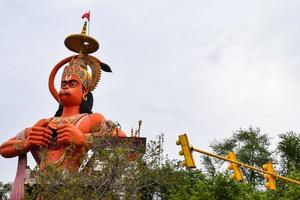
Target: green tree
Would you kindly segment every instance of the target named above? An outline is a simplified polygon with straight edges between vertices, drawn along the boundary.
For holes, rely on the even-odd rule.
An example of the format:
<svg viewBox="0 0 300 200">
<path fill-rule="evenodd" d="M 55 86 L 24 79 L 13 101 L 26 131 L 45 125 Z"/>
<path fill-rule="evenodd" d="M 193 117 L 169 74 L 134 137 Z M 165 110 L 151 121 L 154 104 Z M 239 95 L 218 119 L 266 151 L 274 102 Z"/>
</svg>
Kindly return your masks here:
<svg viewBox="0 0 300 200">
<path fill-rule="evenodd" d="M 187 169 L 181 166 L 179 161 L 165 159 L 162 161 L 160 156 L 161 150 L 159 141 L 151 141 L 147 144 L 146 153 L 141 149 L 137 151 L 144 153 L 135 154 L 135 159 L 129 159 L 132 155 L 132 148 L 133 144 L 125 142 L 116 144 L 113 137 L 100 137 L 94 138 L 92 150 L 94 153 L 85 166 L 79 173 L 71 173 L 63 171 L 55 166 L 49 165 L 43 170 L 36 170 L 36 179 L 38 184 L 35 185 L 31 194 L 27 196 L 27 199 L 35 199 L 37 193 L 45 199 L 53 199 L 57 200 L 70 199 L 120 199 L 122 196 L 124 199 L 145 200 L 159 199 L 164 200 L 183 200 L 187 199 L 196 200 L 262 200 L 277 199 L 281 200 L 294 199 L 299 199 L 300 193 L 300 186 L 277 180 L 277 191 L 271 191 L 262 189 L 261 185 L 257 185 L 263 183 L 262 175 L 257 172 L 253 175 L 251 171 L 243 170 L 246 177 L 246 182 L 238 182 L 230 179 L 228 170 L 224 174 L 218 169 L 221 163 L 209 157 L 204 157 L 203 163 L 205 167 L 204 172 L 198 169 Z M 230 151 L 236 152 L 239 161 L 255 166 L 259 168 L 271 159 L 271 153 L 268 149 L 270 144 L 268 136 L 261 133 L 259 129 L 250 127 L 248 130 L 241 129 L 233 133 L 231 137 L 221 141 L 215 141 L 211 146 L 215 153 L 225 156 Z M 289 166 L 293 163 L 297 163 L 296 155 L 283 152 L 289 152 L 293 149 L 297 148 L 299 135 L 289 133 L 281 136 L 281 140 L 278 145 L 278 150 L 285 161 L 289 159 Z M 291 166 L 287 175 L 293 179 L 300 180 L 300 171 Z M 72 146 L 67 150 L 72 152 Z"/>
<path fill-rule="evenodd" d="M 278 173 L 284 176 L 287 176 L 292 179 L 300 181 L 300 172 L 299 174 L 300 166 L 300 135 L 292 131 L 279 135 L 280 140 L 277 146 L 277 151 L 281 159 L 279 164 L 277 168 Z M 299 186 L 289 182 L 281 180 L 277 180 L 277 189 L 275 193 L 271 195 L 274 199 L 298 199 L 300 190 Z"/>
<path fill-rule="evenodd" d="M 169 199 L 170 189 L 181 183 L 176 181 L 177 170 L 179 166 L 178 162 L 168 160 L 161 162 L 160 154 L 161 150 L 158 141 L 151 141 L 148 143 L 146 153 L 138 153 L 132 154 L 132 143 L 127 141 L 121 142 L 125 139 L 120 138 L 106 137 L 94 138 L 93 146 L 92 150 L 94 154 L 89 160 L 84 169 L 77 173 L 72 173 L 64 171 L 54 165 L 48 165 L 42 170 L 36 169 L 36 179 L 37 183 L 34 187 L 31 193 L 27 195 L 26 199 L 34 199 L 37 193 L 45 199 L 53 199 L 57 200 L 70 199 L 118 199 L 122 198 L 129 199 L 138 199 L 149 200 L 159 196 L 162 199 Z M 71 146 L 68 150 L 72 150 Z M 136 157 L 131 159 L 133 155 Z"/>
<path fill-rule="evenodd" d="M 300 195 L 300 186 L 291 183 L 287 183 L 287 186 L 285 190 L 282 194 L 282 197 L 278 199 L 283 200 L 295 200 L 299 199 Z M 289 173 L 289 178 L 296 179 L 296 180 L 300 180 L 300 172 L 295 170 L 295 171 Z"/>
<path fill-rule="evenodd" d="M 259 128 L 248 127 L 250 129 L 241 129 L 235 132 L 234 132 L 232 136 L 226 139 L 219 141 L 214 141 L 210 146 L 213 150 L 217 154 L 225 156 L 230 151 L 235 152 L 239 161 L 253 166 L 261 168 L 263 164 L 267 163 L 268 161 L 272 160 L 271 156 L 271 152 L 269 150 L 270 143 L 269 138 L 266 134 L 262 134 Z M 262 184 L 263 178 L 261 174 L 255 171 L 251 171 L 245 168 L 241 168 L 246 178 L 247 182 L 252 184 L 253 186 L 258 184 Z"/>
<path fill-rule="evenodd" d="M 186 170 L 188 171 L 181 170 L 177 176 L 177 183 L 180 183 L 175 187 L 171 189 L 171 194 L 168 199 L 177 200 L 183 200 L 187 199 L 196 200 L 255 200 L 268 200 L 266 192 L 262 191 L 258 191 L 250 184 L 237 182 L 229 178 L 229 174 L 225 173 L 216 173 L 214 177 L 206 176 L 198 170 Z"/>
<path fill-rule="evenodd" d="M 0 184 L 0 199 L 2 200 L 6 200 L 8 199 L 8 195 L 11 189 L 11 185 L 12 187 L 11 183 L 9 183 L 3 184 L 1 181 Z"/>
<path fill-rule="evenodd" d="M 282 166 L 281 170 L 283 174 L 288 174 L 289 170 L 290 171 L 300 170 L 300 134 L 298 134 L 294 132 L 287 132 L 287 133 L 279 135 L 280 141 L 277 146 L 277 149 L 279 153 L 281 158 Z"/>
</svg>

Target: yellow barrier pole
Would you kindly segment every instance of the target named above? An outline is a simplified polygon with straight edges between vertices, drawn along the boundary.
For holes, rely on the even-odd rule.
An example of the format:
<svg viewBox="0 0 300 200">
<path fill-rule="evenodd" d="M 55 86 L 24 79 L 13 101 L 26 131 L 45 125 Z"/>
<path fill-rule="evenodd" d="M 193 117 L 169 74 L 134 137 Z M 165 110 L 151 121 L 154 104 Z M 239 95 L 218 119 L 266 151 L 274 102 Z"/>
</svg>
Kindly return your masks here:
<svg viewBox="0 0 300 200">
<path fill-rule="evenodd" d="M 204 151 L 195 147 L 191 146 L 191 150 L 207 155 L 213 157 L 223 160 L 243 166 L 252 170 L 255 170 L 265 174 L 268 174 L 287 181 L 290 182 L 300 185 L 300 182 L 286 177 L 275 174 L 276 173 L 271 173 L 262 169 L 251 166 L 240 162 L 229 159 L 225 157 L 224 157 L 214 154 Z"/>
</svg>

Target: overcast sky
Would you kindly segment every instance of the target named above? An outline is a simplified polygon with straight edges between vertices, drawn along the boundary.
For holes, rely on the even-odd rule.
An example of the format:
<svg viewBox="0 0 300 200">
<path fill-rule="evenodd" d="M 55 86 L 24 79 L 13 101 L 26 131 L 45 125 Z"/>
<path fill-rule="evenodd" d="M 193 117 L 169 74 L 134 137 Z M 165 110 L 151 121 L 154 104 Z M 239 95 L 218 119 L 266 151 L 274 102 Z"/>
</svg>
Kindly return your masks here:
<svg viewBox="0 0 300 200">
<path fill-rule="evenodd" d="M 48 91 L 47 82 L 50 71 L 57 62 L 73 53 L 66 49 L 63 42 L 67 35 L 81 32 L 83 21 L 80 16 L 87 10 L 91 9 L 91 23 L 90 34 L 100 42 L 100 50 L 93 54 L 111 66 L 113 74 L 104 73 L 100 83 L 94 92 L 94 112 L 100 112 L 108 119 L 118 121 L 126 132 L 130 132 L 132 126 L 137 128 L 137 120 L 143 120 L 142 136 L 153 139 L 162 132 L 165 134 L 165 152 L 171 158 L 179 158 L 177 154 L 179 149 L 175 144 L 178 134 L 187 133 L 193 145 L 206 150 L 210 150 L 208 146 L 215 139 L 222 139 L 231 135 L 233 131 L 251 126 L 260 127 L 263 133 L 269 134 L 275 146 L 278 134 L 293 130 L 300 133 L 300 92 L 300 69 L 299 65 L 300 51 L 300 1 L 265 0 L 237 1 L 232 0 L 222 1 L 213 1 L 193 0 L 189 1 L 169 0 L 160 1 L 130 0 L 84 1 L 78 0 L 62 1 L 58 0 L 44 1 L 2 1 L 0 3 L 1 23 L 0 34 L 1 76 L 0 83 L 2 87 L 0 102 L 1 123 L 0 130 L 0 144 L 23 129 L 32 126 L 38 119 L 52 117 L 58 105 Z M 17 158 L 7 159 L 0 157 L 0 181 L 6 182 L 13 181 L 16 172 Z"/>
</svg>

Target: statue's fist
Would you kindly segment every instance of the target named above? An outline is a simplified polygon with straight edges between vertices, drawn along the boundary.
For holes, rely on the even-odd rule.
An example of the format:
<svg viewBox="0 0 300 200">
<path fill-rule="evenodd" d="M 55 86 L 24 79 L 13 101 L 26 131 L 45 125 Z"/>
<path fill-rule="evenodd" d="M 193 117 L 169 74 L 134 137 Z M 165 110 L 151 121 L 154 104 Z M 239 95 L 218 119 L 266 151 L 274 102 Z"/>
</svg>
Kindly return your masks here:
<svg viewBox="0 0 300 200">
<path fill-rule="evenodd" d="M 46 128 L 42 127 L 31 127 L 33 128 L 29 128 L 25 129 L 25 148 L 31 149 L 32 148 L 36 146 L 48 147 L 49 143 L 50 145 L 50 140 L 52 133 L 52 131 Z"/>
<path fill-rule="evenodd" d="M 73 143 L 77 145 L 83 145 L 84 141 L 84 134 L 77 128 L 72 124 L 70 123 L 64 123 L 60 125 L 59 124 L 57 131 L 57 140 L 58 144 L 63 144 L 68 145 Z"/>
</svg>

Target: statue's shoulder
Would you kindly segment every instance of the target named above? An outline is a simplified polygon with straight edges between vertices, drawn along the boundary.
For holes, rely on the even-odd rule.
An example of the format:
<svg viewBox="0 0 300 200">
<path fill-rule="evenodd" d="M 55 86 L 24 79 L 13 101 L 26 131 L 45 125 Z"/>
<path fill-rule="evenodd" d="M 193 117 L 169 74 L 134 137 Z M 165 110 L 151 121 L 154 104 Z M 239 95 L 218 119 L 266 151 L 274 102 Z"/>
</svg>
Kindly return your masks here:
<svg viewBox="0 0 300 200">
<path fill-rule="evenodd" d="M 43 127 L 48 125 L 46 124 L 48 124 L 50 119 L 48 118 L 45 118 L 41 119 L 34 124 L 34 126 Z"/>
<path fill-rule="evenodd" d="M 126 137 L 126 133 L 122 130 L 120 128 L 118 122 L 115 122 L 111 120 L 106 120 L 104 116 L 102 114 L 98 113 L 93 113 L 89 115 L 92 121 L 93 121 L 92 124 L 93 124 L 92 127 L 94 127 L 102 129 L 104 128 L 104 133 L 106 132 L 114 136 L 125 137 Z"/>
<path fill-rule="evenodd" d="M 89 114 L 89 117 L 91 121 L 92 125 L 101 124 L 103 124 L 106 120 L 104 116 L 102 114 L 98 113 L 91 113 L 93 114 Z"/>
</svg>

